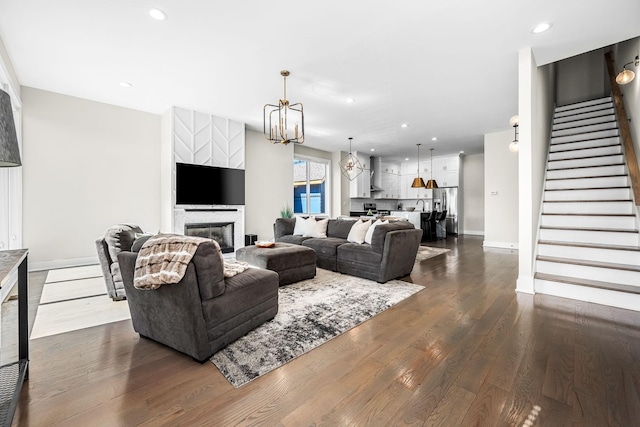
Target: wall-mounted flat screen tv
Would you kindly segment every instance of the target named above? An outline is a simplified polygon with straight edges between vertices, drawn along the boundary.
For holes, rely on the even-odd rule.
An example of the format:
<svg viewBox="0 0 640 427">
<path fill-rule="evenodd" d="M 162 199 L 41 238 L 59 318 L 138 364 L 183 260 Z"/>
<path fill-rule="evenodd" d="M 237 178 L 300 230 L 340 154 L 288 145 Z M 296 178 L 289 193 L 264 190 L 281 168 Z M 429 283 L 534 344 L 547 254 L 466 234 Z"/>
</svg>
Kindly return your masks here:
<svg viewBox="0 0 640 427">
<path fill-rule="evenodd" d="M 176 205 L 245 205 L 245 170 L 180 163 L 176 163 Z"/>
</svg>

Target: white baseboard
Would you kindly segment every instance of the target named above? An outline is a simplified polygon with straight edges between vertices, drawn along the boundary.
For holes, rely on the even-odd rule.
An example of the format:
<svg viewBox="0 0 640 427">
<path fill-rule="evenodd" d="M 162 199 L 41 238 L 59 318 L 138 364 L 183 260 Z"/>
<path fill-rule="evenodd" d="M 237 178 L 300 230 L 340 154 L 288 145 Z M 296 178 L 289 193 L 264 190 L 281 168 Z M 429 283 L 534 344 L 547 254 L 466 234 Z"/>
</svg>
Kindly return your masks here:
<svg viewBox="0 0 640 427">
<path fill-rule="evenodd" d="M 518 249 L 518 243 L 516 242 L 505 242 L 489 241 L 485 240 L 483 243 L 483 247 L 488 247 L 506 249 Z"/>
<path fill-rule="evenodd" d="M 29 271 L 37 271 L 64 268 L 74 267 L 97 264 L 99 263 L 97 255 L 93 257 L 88 257 L 76 258 L 53 260 L 43 261 L 29 262 Z"/>
<path fill-rule="evenodd" d="M 474 230 L 463 230 L 462 234 L 467 235 L 475 235 L 484 236 L 484 231 Z"/>
<path fill-rule="evenodd" d="M 535 283 L 535 279 L 532 277 L 519 276 L 516 283 L 516 292 L 531 294 L 535 294 L 536 292 Z"/>
</svg>

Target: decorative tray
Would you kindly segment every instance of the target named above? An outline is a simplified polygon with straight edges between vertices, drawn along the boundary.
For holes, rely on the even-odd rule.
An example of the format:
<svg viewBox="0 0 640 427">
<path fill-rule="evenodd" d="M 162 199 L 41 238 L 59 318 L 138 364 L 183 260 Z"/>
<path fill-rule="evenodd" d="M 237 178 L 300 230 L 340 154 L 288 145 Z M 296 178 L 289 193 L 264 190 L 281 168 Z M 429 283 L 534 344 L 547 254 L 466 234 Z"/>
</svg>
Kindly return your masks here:
<svg viewBox="0 0 640 427">
<path fill-rule="evenodd" d="M 255 246 L 259 247 L 260 248 L 270 248 L 275 246 L 275 242 L 267 241 L 255 241 Z"/>
</svg>

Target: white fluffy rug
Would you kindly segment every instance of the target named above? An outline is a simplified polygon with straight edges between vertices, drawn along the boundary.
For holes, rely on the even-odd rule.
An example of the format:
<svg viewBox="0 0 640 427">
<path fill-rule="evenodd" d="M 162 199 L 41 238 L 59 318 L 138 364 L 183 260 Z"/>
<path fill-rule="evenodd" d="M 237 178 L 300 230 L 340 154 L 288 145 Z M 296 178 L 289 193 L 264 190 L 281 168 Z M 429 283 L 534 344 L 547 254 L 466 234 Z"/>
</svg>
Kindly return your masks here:
<svg viewBox="0 0 640 427">
<path fill-rule="evenodd" d="M 274 319 L 262 325 L 215 354 L 211 360 L 235 388 L 239 387 L 259 376 L 267 373 L 358 325 L 421 290 L 422 286 L 393 279 L 385 284 L 319 269 L 316 278 L 281 287 L 279 291 L 279 311 Z"/>
</svg>

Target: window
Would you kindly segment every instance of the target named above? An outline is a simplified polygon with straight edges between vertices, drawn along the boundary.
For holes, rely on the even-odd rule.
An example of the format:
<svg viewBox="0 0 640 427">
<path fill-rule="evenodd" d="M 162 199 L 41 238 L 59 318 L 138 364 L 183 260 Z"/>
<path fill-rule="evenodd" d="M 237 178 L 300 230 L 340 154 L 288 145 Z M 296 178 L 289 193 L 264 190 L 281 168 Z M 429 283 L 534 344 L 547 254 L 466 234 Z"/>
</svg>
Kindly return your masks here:
<svg viewBox="0 0 640 427">
<path fill-rule="evenodd" d="M 330 166 L 330 161 L 322 159 L 296 157 L 294 160 L 294 214 L 307 214 L 311 215 L 322 214 L 329 214 L 329 200 L 328 181 Z"/>
</svg>

